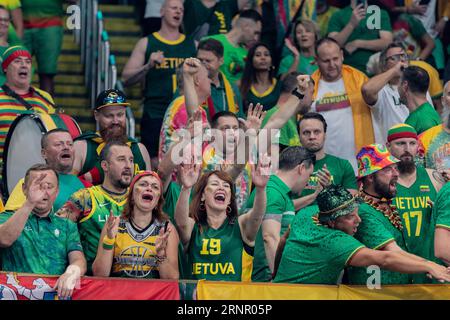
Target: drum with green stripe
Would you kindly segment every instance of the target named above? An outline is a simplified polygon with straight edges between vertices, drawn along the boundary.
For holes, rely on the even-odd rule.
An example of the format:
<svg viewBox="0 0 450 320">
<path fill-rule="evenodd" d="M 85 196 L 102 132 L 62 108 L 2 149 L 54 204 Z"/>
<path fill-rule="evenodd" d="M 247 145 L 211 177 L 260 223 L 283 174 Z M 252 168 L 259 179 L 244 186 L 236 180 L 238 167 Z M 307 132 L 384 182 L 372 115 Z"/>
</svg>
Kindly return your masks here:
<svg viewBox="0 0 450 320">
<path fill-rule="evenodd" d="M 41 137 L 47 132 L 53 129 L 59 128 L 68 130 L 74 140 L 81 134 L 81 130 L 76 121 L 71 117 L 65 114 L 59 113 L 51 114 L 35 113 L 21 115 L 15 119 L 11 126 L 6 139 L 3 160 L 2 176 L 3 180 L 3 195 L 8 196 L 19 180 L 24 177 L 27 169 L 33 165 L 39 163 L 46 163 L 41 155 Z"/>
</svg>

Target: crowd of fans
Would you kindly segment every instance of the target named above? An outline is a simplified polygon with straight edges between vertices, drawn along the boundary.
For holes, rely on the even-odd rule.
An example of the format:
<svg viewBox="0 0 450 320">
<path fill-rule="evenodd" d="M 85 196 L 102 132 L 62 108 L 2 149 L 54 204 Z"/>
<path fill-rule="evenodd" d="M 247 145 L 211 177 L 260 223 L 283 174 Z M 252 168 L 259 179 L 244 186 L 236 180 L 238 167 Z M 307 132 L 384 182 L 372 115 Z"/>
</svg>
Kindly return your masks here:
<svg viewBox="0 0 450 320">
<path fill-rule="evenodd" d="M 231 0 L 148 0 L 143 27 L 144 37 L 138 41 L 122 72 L 124 86 L 142 84 L 143 111 L 139 141 L 127 136 L 125 111 L 129 104 L 124 93 L 112 88 L 99 94 L 92 109 L 99 131 L 85 133 L 73 140 L 69 132 L 61 128 L 48 131 L 41 137 L 42 156 L 46 163 L 32 166 L 7 199 L 0 217 L 1 271 L 61 275 L 56 286 L 61 297 L 69 297 L 79 276 L 217 280 L 325 284 L 366 284 L 369 275 L 365 267 L 376 265 L 382 268 L 381 284 L 419 284 L 450 281 L 450 127 L 450 84 L 444 71 L 450 67 L 448 40 L 450 5 L 449 1 L 373 1 L 377 10 L 368 10 L 368 2 L 351 0 L 348 6 L 338 9 L 333 1 L 314 1 L 316 14 L 310 17 L 304 12 L 292 24 L 291 34 L 275 43 L 263 42 L 274 37 L 265 34 L 269 1 Z M 0 89 L 0 155 L 11 126 L 19 114 L 56 112 L 51 94 L 62 29 L 58 14 L 62 1 L 22 1 L 23 25 L 14 19 L 17 7 L 0 7 L 0 37 L 4 83 Z M 31 87 L 32 55 L 36 55 L 41 89 Z M 11 16 L 19 41 L 22 37 L 24 46 L 10 43 L 8 30 Z M 26 40 L 33 35 L 50 41 Z"/>
</svg>

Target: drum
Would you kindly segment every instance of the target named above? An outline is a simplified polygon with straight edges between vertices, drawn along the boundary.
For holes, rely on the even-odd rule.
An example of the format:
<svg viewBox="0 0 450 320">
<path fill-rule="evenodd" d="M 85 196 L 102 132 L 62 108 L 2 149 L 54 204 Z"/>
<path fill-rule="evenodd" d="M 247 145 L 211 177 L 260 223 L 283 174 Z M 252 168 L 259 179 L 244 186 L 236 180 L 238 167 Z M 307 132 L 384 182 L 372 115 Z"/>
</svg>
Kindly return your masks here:
<svg viewBox="0 0 450 320">
<path fill-rule="evenodd" d="M 6 138 L 3 159 L 3 168 L 2 172 L 4 197 L 9 195 L 20 179 L 24 177 L 26 172 L 32 165 L 45 162 L 41 155 L 41 139 L 44 134 L 52 129 L 59 128 L 68 130 L 74 140 L 81 134 L 81 130 L 76 121 L 71 117 L 65 114 L 57 113 L 53 114 L 36 113 L 21 115 L 15 119 L 9 130 Z"/>
</svg>

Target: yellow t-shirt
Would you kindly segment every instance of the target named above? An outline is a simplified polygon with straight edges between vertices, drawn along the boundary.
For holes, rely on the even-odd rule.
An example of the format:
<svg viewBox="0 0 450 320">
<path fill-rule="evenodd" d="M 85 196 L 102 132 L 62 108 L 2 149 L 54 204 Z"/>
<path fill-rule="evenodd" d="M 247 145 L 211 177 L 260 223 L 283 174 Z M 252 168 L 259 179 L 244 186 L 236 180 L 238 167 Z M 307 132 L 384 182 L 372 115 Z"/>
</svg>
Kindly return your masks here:
<svg viewBox="0 0 450 320">
<path fill-rule="evenodd" d="M 0 0 L 0 5 L 4 6 L 7 9 L 11 11 L 21 7 L 21 5 L 20 0 Z"/>
</svg>

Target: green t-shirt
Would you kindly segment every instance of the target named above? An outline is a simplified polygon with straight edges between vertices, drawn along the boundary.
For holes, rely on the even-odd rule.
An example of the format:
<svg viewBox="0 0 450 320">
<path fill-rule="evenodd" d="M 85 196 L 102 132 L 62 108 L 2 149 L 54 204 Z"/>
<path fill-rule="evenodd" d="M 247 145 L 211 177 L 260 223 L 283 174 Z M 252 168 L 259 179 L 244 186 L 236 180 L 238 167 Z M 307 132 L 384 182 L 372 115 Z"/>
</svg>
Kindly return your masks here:
<svg viewBox="0 0 450 320">
<path fill-rule="evenodd" d="M 267 111 L 274 107 L 277 103 L 281 92 L 281 82 L 274 78 L 272 81 L 272 85 L 263 93 L 257 92 L 255 88 L 251 85 L 249 92 L 248 92 L 243 105 L 247 108 L 251 102 L 254 106 L 259 103 L 263 106 L 263 111 Z"/>
<path fill-rule="evenodd" d="M 354 237 L 370 249 L 378 249 L 382 247 L 394 240 L 400 248 L 407 251 L 405 242 L 402 231 L 393 226 L 387 218 L 379 211 L 364 203 L 359 206 L 359 215 L 362 220 Z M 381 270 L 381 285 L 392 284 L 407 284 L 411 283 L 412 277 L 409 275 L 385 270 Z M 366 285 L 371 273 L 367 273 L 365 268 L 349 267 L 349 278 L 350 284 L 361 285 Z"/>
<path fill-rule="evenodd" d="M 172 223 L 175 223 L 174 215 L 177 202 L 181 191 L 181 187 L 177 182 L 173 181 L 171 181 L 168 186 L 166 191 L 164 194 L 164 199 L 163 212 L 165 212 L 169 217 Z"/>
<path fill-rule="evenodd" d="M 296 71 L 301 73 L 310 75 L 315 72 L 318 68 L 317 64 L 315 64 L 315 60 L 314 56 L 308 57 L 306 57 L 300 54 L 300 58 L 298 66 Z M 286 55 L 281 61 L 278 73 L 280 75 L 286 73 L 290 68 L 294 61 L 294 56 L 291 54 Z"/>
<path fill-rule="evenodd" d="M 21 0 L 21 4 L 24 20 L 30 20 L 38 18 L 61 17 L 64 15 L 63 4 L 65 0 Z"/>
<path fill-rule="evenodd" d="M 220 71 L 222 71 L 230 82 L 230 83 L 234 84 L 241 79 L 243 72 L 245 64 L 245 59 L 247 56 L 248 50 L 240 46 L 236 47 L 231 44 L 228 40 L 225 35 L 219 34 L 211 36 L 205 38 L 209 38 L 214 39 L 218 41 L 223 45 L 224 49 L 224 53 L 223 58 L 224 58 L 224 62 L 220 68 Z"/>
<path fill-rule="evenodd" d="M 275 175 L 271 175 L 266 187 L 266 191 L 267 199 L 264 220 L 271 219 L 280 222 L 281 226 L 280 236 L 282 236 L 287 230 L 291 222 L 295 215 L 295 208 L 290 196 L 290 189 L 282 180 Z M 266 282 L 271 280 L 271 272 L 266 257 L 264 244 L 261 227 L 257 234 L 255 245 L 255 251 L 253 267 L 252 281 L 261 282 Z M 249 198 L 247 204 L 247 208 L 252 208 L 254 201 L 256 191 L 254 189 Z"/>
<path fill-rule="evenodd" d="M 2 266 L 1 270 L 26 273 L 57 275 L 63 274 L 69 263 L 68 254 L 73 251 L 82 251 L 79 235 L 76 224 L 69 220 L 55 216 L 55 213 L 50 213 L 48 217 L 41 218 L 36 215 L 31 213 L 19 237 L 10 247 L 0 249 L 2 260 Z M 0 224 L 4 223 L 13 216 L 14 212 L 6 212 L 0 215 Z"/>
<path fill-rule="evenodd" d="M 144 99 L 144 112 L 152 119 L 163 119 L 167 108 L 173 99 L 174 94 L 177 89 L 176 70 L 183 62 L 187 58 L 195 56 L 196 52 L 194 41 L 184 35 L 180 35 L 179 40 L 171 41 L 164 38 L 157 32 L 148 36 L 148 43 L 145 55 L 145 62 L 149 59 L 151 54 L 159 50 L 163 52 L 165 58 L 163 62 L 148 71 L 145 78 Z"/>
<path fill-rule="evenodd" d="M 190 35 L 195 32 L 197 28 L 201 27 L 205 23 L 209 23 L 208 35 L 224 34 L 231 30 L 231 23 L 232 19 L 239 11 L 237 0 L 226 0 L 218 1 L 216 5 L 210 8 L 205 7 L 201 1 L 202 0 L 186 0 L 184 3 L 184 30 L 187 35 Z"/>
<path fill-rule="evenodd" d="M 299 134 L 297 130 L 297 125 L 296 116 L 291 117 L 285 125 L 280 129 L 279 144 L 286 146 L 300 146 Z M 267 112 L 261 127 L 264 128 L 269 120 L 273 115 L 275 113 L 279 111 L 279 106 L 275 106 Z"/>
<path fill-rule="evenodd" d="M 350 258 L 360 249 L 365 247 L 363 244 L 351 236 L 339 230 L 331 229 L 318 223 L 317 219 L 318 206 L 310 206 L 298 212 L 293 221 L 291 227 L 291 231 L 285 246 L 278 270 L 274 282 L 285 283 L 319 284 L 334 285 L 338 284 L 339 279 Z"/>
<path fill-rule="evenodd" d="M 314 167 L 314 171 L 311 175 L 309 179 L 308 183 L 302 192 L 300 197 L 303 197 L 312 194 L 317 186 L 318 180 L 317 173 L 319 169 L 322 169 L 325 164 L 330 172 L 331 176 L 331 183 L 336 185 L 340 185 L 347 189 L 353 189 L 357 190 L 357 184 L 356 179 L 353 168 L 348 160 L 336 157 L 332 155 L 326 154 L 324 158 L 316 161 Z"/>
<path fill-rule="evenodd" d="M 366 14 L 366 17 L 360 21 L 359 25 L 355 28 L 347 39 L 346 44 L 355 40 L 375 40 L 380 39 L 380 31 L 392 31 L 389 15 L 385 10 L 381 10 L 381 18 L 380 16 L 381 23 L 379 28 L 368 29 L 367 24 L 373 23 L 373 18 L 369 15 Z M 366 65 L 371 55 L 375 53 L 375 51 L 360 48 L 351 54 L 346 53 L 344 59 L 344 63 L 356 68 L 365 73 L 366 71 Z M 329 22 L 328 29 L 328 33 L 337 32 L 342 31 L 349 22 L 351 18 L 353 10 L 350 5 L 340 10 L 333 14 Z"/>
<path fill-rule="evenodd" d="M 243 241 L 239 224 L 237 218 L 233 223 L 227 218 L 217 230 L 207 226 L 202 226 L 202 231 L 199 227 L 199 224 L 195 224 L 191 235 L 191 239 L 187 251 L 188 263 L 191 268 L 191 277 L 198 280 L 203 279 L 215 281 L 250 281 L 253 262 L 253 247 L 246 245 Z"/>
<path fill-rule="evenodd" d="M 217 113 L 223 111 L 228 111 L 232 112 L 227 97 L 223 76 L 220 72 L 219 77 L 220 84 L 217 88 L 212 82 L 211 87 L 211 97 L 213 102 L 214 112 Z M 242 99 L 239 90 L 235 84 L 230 84 L 233 95 L 230 99 L 234 99 L 234 104 L 240 109 L 237 113 L 237 117 L 246 118 L 243 112 L 242 103 Z M 205 108 L 208 118 L 211 122 L 212 116 L 207 108 Z"/>
<path fill-rule="evenodd" d="M 411 112 L 405 121 L 406 124 L 410 125 L 415 128 L 418 135 L 425 131 L 433 127 L 442 123 L 442 121 L 439 115 L 432 105 L 426 102 L 420 106 L 415 110 Z"/>
<path fill-rule="evenodd" d="M 432 215 L 430 225 L 430 229 L 428 237 L 434 244 L 435 230 L 437 227 L 447 229 L 450 233 L 450 182 L 447 182 L 441 189 L 437 195 L 434 204 L 432 211 Z M 446 265 L 443 262 L 435 257 L 434 245 L 429 245 L 430 253 L 429 258 L 433 261 L 442 265 Z"/>
</svg>

